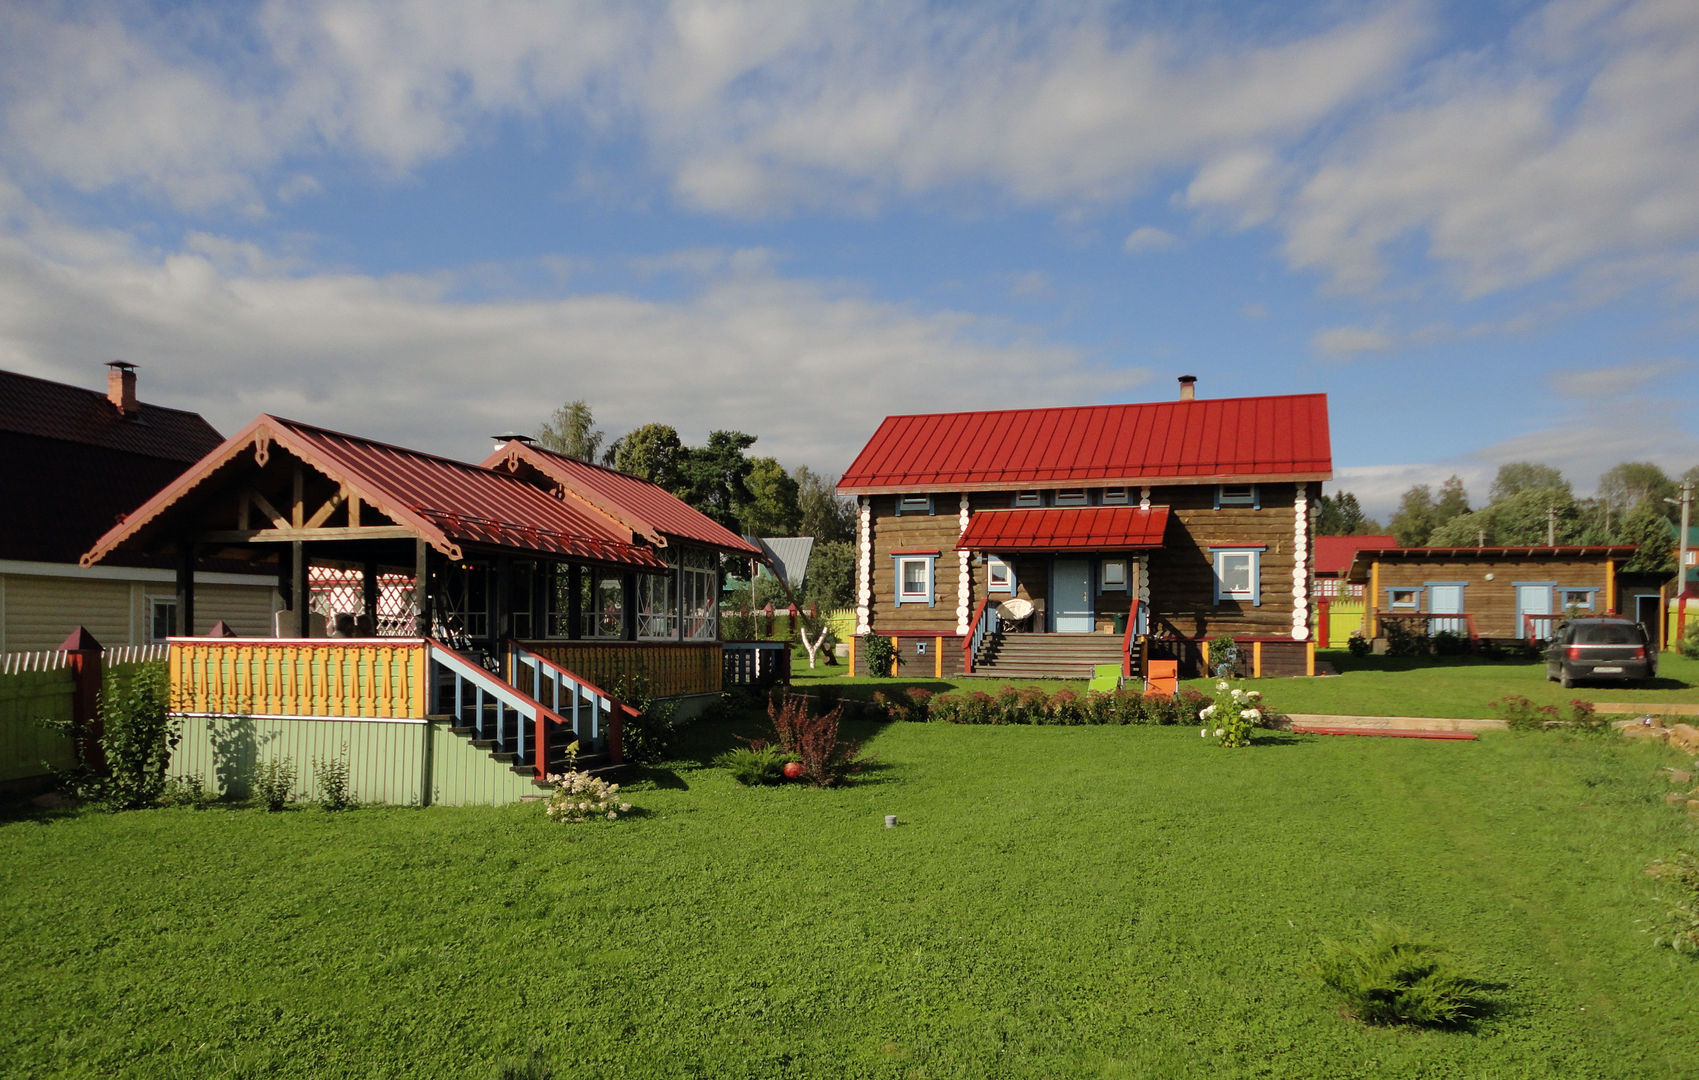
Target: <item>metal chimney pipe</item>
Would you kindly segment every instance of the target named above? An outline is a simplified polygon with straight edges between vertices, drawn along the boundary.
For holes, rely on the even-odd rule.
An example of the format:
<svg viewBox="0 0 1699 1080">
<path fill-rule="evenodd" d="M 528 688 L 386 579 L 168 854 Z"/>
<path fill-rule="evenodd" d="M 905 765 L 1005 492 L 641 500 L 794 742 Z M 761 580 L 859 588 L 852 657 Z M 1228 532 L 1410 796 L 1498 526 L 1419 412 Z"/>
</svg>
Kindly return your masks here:
<svg viewBox="0 0 1699 1080">
<path fill-rule="evenodd" d="M 1197 381 L 1197 377 L 1193 375 L 1181 375 L 1178 380 L 1180 385 L 1179 400 L 1184 401 L 1195 400 L 1195 385 Z"/>
</svg>

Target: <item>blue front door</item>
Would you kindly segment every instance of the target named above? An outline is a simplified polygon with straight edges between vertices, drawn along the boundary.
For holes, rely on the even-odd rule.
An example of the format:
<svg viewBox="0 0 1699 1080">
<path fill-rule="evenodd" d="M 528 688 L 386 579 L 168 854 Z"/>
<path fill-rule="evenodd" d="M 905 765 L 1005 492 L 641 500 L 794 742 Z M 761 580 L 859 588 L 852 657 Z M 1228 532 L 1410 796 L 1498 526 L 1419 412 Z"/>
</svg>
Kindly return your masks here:
<svg viewBox="0 0 1699 1080">
<path fill-rule="evenodd" d="M 1052 613 L 1054 631 L 1060 633 L 1090 633 L 1096 629 L 1091 594 L 1091 564 L 1085 560 L 1058 560 L 1053 565 L 1050 609 Z"/>
</svg>

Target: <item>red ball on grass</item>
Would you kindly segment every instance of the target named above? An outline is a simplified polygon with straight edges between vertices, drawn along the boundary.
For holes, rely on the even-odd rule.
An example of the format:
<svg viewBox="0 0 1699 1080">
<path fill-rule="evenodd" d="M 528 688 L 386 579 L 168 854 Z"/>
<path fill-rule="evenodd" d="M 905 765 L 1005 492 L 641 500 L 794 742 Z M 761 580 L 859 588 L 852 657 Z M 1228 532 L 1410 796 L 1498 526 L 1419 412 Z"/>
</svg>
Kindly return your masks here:
<svg viewBox="0 0 1699 1080">
<path fill-rule="evenodd" d="M 783 774 L 786 779 L 794 780 L 802 778 L 804 774 L 804 768 L 802 764 L 798 762 L 787 762 L 783 767 Z"/>
</svg>

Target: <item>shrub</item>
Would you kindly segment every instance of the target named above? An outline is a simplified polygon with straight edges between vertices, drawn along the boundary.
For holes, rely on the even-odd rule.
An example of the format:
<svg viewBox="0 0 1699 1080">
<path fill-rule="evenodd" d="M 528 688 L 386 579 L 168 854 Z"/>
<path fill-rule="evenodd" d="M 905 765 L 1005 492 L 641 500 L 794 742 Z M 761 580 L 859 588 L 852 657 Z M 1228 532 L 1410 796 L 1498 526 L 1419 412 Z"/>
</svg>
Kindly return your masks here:
<svg viewBox="0 0 1699 1080">
<path fill-rule="evenodd" d="M 1656 943 L 1686 954 L 1699 954 L 1699 857 L 1683 851 L 1669 860 L 1659 860 L 1647 867 L 1647 873 L 1665 882 L 1666 891 L 1662 899 L 1665 912 L 1649 929 L 1655 936 Z"/>
<path fill-rule="evenodd" d="M 1699 659 L 1699 620 L 1690 623 L 1684 635 L 1680 638 L 1677 648 L 1681 655 L 1690 659 Z"/>
<path fill-rule="evenodd" d="M 158 806 L 166 787 L 165 769 L 180 738 L 180 721 L 169 715 L 167 701 L 169 682 L 165 663 L 139 664 L 126 679 L 115 671 L 107 671 L 97 698 L 97 715 L 101 734 L 97 744 L 105 764 L 103 772 L 80 758 L 74 771 L 59 778 L 69 793 L 112 811 Z M 79 752 L 87 735 L 78 724 L 46 720 L 47 725 L 71 738 Z"/>
<path fill-rule="evenodd" d="M 351 795 L 349 783 L 349 766 L 346 744 L 338 756 L 324 759 L 315 758 L 312 765 L 317 788 L 317 804 L 326 811 L 338 811 L 352 808 L 356 805 Z"/>
<path fill-rule="evenodd" d="M 930 704 L 936 696 L 936 692 L 921 687 L 911 687 L 905 691 L 905 695 L 908 699 L 909 703 L 908 719 L 923 722 L 929 719 Z"/>
<path fill-rule="evenodd" d="M 1061 689 L 1050 697 L 1043 715 L 1049 723 L 1060 725 L 1077 725 L 1086 723 L 1088 719 L 1085 704 L 1078 693 L 1070 689 Z"/>
<path fill-rule="evenodd" d="M 1362 634 L 1361 630 L 1353 630 L 1348 638 L 1347 645 L 1350 654 L 1355 657 L 1367 656 L 1372 650 L 1372 642 Z"/>
<path fill-rule="evenodd" d="M 784 782 L 783 768 L 789 759 L 780 748 L 767 745 L 751 746 L 727 750 L 714 759 L 714 764 L 729 770 L 736 781 L 746 786 L 775 785 Z"/>
<path fill-rule="evenodd" d="M 206 809 L 216 801 L 216 795 L 207 791 L 201 777 L 193 775 L 182 775 L 165 779 L 157 804 L 163 807 L 188 807 L 194 809 Z"/>
<path fill-rule="evenodd" d="M 1434 654 L 1438 656 L 1458 656 L 1466 654 L 1469 650 L 1468 640 L 1459 633 L 1448 630 L 1443 630 L 1433 635 L 1432 646 Z"/>
<path fill-rule="evenodd" d="M 893 673 L 893 665 L 902 663 L 894 638 L 876 634 L 868 634 L 861 637 L 861 650 L 870 676 L 887 677 Z"/>
<path fill-rule="evenodd" d="M 1506 722 L 1507 727 L 1514 731 L 1538 731 L 1555 728 L 1592 733 L 1610 731 L 1610 723 L 1597 716 L 1593 703 L 1573 698 L 1564 709 L 1552 705 L 1538 706 L 1525 696 L 1512 695 L 1488 703 Z"/>
<path fill-rule="evenodd" d="M 1241 651 L 1232 635 L 1223 633 L 1209 641 L 1209 674 L 1224 678 L 1231 677 L 1236 673 Z"/>
<path fill-rule="evenodd" d="M 666 759 L 681 726 L 676 720 L 677 704 L 676 700 L 655 698 L 647 671 L 640 669 L 620 676 L 614 686 L 614 696 L 637 712 L 636 716 L 627 715 L 623 721 L 621 746 L 624 758 L 629 762 L 641 765 L 653 764 Z"/>
<path fill-rule="evenodd" d="M 802 764 L 804 777 L 816 787 L 836 786 L 864 767 L 868 760 L 860 756 L 861 744 L 840 737 L 841 706 L 819 715 L 812 714 L 807 698 L 788 692 L 769 704 L 768 713 L 779 745 L 785 756 Z"/>
<path fill-rule="evenodd" d="M 1222 747 L 1241 747 L 1249 745 L 1251 731 L 1262 722 L 1261 692 L 1234 687 L 1228 679 L 1221 679 L 1215 684 L 1217 693 L 1212 702 L 1198 711 L 1198 715 L 1204 724 L 1199 734 L 1206 738 L 1213 734 Z"/>
<path fill-rule="evenodd" d="M 566 773 L 549 775 L 546 779 L 555 785 L 547 801 L 546 814 L 552 820 L 564 823 L 580 823 L 596 818 L 615 820 L 632 809 L 631 804 L 618 801 L 619 785 L 584 772 L 569 769 Z M 569 758 L 575 759 L 576 742 L 569 750 Z"/>
<path fill-rule="evenodd" d="M 1479 984 L 1458 974 L 1449 953 L 1434 945 L 1417 941 L 1396 927 L 1376 924 L 1365 939 L 1357 942 L 1330 941 L 1323 943 L 1321 956 L 1312 969 L 1325 985 L 1344 996 L 1346 1012 L 1365 1023 L 1449 1027 L 1465 1025 L 1479 1014 L 1479 1003 L 1472 994 Z"/>
<path fill-rule="evenodd" d="M 1382 629 L 1387 641 L 1387 655 L 1402 657 L 1426 656 L 1432 651 L 1432 640 L 1424 633 L 1416 630 L 1403 620 L 1388 618 L 1382 621 Z"/>
<path fill-rule="evenodd" d="M 295 765 L 290 758 L 268 759 L 255 768 L 253 790 L 255 796 L 266 810 L 272 812 L 281 811 L 287 803 L 294 799 L 294 785 L 296 777 Z"/>
</svg>

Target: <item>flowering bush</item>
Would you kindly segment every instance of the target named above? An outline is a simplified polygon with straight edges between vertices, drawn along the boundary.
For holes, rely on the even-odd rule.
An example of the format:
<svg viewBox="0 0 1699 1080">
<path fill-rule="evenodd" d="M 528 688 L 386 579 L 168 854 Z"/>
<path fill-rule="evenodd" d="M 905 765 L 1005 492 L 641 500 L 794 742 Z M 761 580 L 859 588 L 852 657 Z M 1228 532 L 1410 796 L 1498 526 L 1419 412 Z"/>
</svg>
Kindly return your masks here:
<svg viewBox="0 0 1699 1080">
<path fill-rule="evenodd" d="M 769 703 L 768 712 L 780 749 L 788 758 L 802 764 L 804 778 L 817 787 L 836 786 L 864 767 L 870 759 L 862 758 L 860 743 L 840 737 L 839 728 L 842 705 L 818 716 L 812 713 L 806 698 L 797 694 L 781 694 Z"/>
<path fill-rule="evenodd" d="M 1234 687 L 1226 678 L 1215 683 L 1216 695 L 1212 703 L 1199 710 L 1198 715 L 1205 725 L 1200 729 L 1200 737 L 1215 737 L 1222 746 L 1239 747 L 1249 745 L 1251 730 L 1262 723 L 1261 692 Z"/>
<path fill-rule="evenodd" d="M 551 820 L 562 822 L 582 822 L 595 818 L 614 820 L 633 809 L 631 804 L 618 801 L 619 785 L 574 769 L 579 745 L 576 741 L 567 746 L 568 771 L 561 774 L 550 774 L 546 780 L 556 785 L 547 802 L 546 811 Z"/>
</svg>

